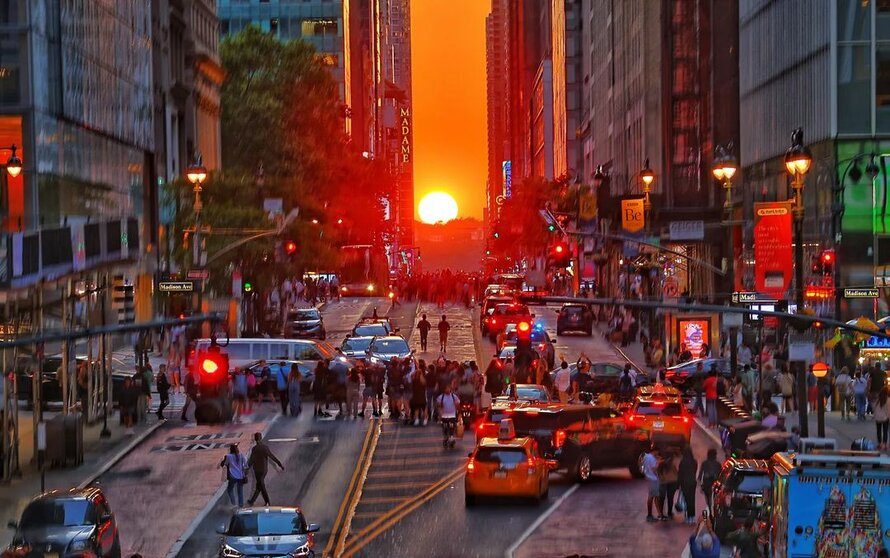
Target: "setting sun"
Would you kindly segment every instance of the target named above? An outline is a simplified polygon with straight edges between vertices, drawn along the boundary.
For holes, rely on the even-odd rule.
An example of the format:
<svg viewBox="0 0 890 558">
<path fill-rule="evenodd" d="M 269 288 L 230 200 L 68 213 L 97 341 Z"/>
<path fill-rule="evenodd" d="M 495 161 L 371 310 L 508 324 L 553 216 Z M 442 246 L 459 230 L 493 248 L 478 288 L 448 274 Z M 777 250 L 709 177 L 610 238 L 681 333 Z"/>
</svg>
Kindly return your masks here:
<svg viewBox="0 0 890 558">
<path fill-rule="evenodd" d="M 454 198 L 449 194 L 442 192 L 433 192 L 426 195 L 420 202 L 418 208 L 418 213 L 421 220 L 426 223 L 431 224 L 442 222 L 444 223 L 456 218 L 458 213 L 458 206 Z"/>
</svg>

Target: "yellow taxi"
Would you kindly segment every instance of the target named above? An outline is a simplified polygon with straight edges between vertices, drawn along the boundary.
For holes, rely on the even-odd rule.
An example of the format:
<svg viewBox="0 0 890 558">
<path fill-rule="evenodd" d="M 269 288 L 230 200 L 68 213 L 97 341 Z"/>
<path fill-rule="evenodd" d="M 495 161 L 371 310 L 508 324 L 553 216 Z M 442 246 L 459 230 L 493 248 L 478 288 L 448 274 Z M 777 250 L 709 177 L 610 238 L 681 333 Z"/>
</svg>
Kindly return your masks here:
<svg viewBox="0 0 890 558">
<path fill-rule="evenodd" d="M 676 388 L 659 384 L 649 386 L 640 387 L 636 393 L 632 407 L 626 412 L 626 422 L 628 429 L 648 432 L 652 441 L 656 443 L 685 446 L 690 442 L 691 434 L 694 423 L 693 417 L 687 408 L 680 392 Z"/>
<path fill-rule="evenodd" d="M 537 502 L 545 501 L 549 492 L 549 471 L 557 467 L 557 462 L 543 458 L 537 443 L 532 437 L 516 437 L 512 419 L 505 419 L 500 422 L 498 436 L 482 438 L 469 457 L 466 467 L 465 484 L 465 502 L 468 507 L 474 505 L 480 496 L 510 496 L 530 498 Z"/>
</svg>

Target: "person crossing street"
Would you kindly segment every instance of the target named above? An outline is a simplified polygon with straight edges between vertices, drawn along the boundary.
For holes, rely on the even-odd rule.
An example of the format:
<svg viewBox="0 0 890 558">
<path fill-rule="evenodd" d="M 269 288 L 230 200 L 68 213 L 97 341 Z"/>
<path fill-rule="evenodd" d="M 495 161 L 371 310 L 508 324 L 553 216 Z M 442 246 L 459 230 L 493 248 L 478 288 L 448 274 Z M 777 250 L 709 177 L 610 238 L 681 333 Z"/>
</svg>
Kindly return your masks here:
<svg viewBox="0 0 890 558">
<path fill-rule="evenodd" d="M 422 319 L 417 325 L 420 335 L 421 352 L 426 352 L 428 348 L 428 334 L 432 327 L 430 323 L 427 319 L 427 315 L 422 313 Z"/>
<path fill-rule="evenodd" d="M 448 333 L 450 329 L 450 325 L 447 321 L 444 313 L 441 320 L 438 325 L 439 336 L 440 344 L 440 352 L 444 353 L 447 351 L 447 347 Z"/>
<path fill-rule="evenodd" d="M 257 432 L 254 435 L 254 445 L 251 451 L 248 460 L 248 467 L 254 471 L 255 487 L 252 495 L 248 500 L 248 505 L 252 506 L 259 496 L 262 495 L 265 506 L 270 506 L 270 500 L 265 483 L 265 478 L 268 472 L 268 463 L 270 460 L 278 467 L 280 471 L 284 471 L 284 466 L 263 441 L 261 433 Z"/>
</svg>

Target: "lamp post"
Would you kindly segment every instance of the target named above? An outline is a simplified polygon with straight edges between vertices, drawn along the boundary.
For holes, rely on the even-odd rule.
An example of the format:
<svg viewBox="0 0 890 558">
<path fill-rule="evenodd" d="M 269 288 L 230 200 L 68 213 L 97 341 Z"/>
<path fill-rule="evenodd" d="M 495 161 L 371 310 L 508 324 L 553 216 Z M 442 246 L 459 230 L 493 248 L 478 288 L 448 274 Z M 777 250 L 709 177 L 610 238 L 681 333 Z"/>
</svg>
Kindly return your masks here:
<svg viewBox="0 0 890 558">
<path fill-rule="evenodd" d="M 1 149 L 11 150 L 11 156 L 7 159 L 6 166 L 6 171 L 10 177 L 15 178 L 21 173 L 23 165 L 21 160 L 17 155 L 17 146 L 13 144 L 10 146 L 0 148 Z"/>
<path fill-rule="evenodd" d="M 652 184 L 655 179 L 655 172 L 650 168 L 649 159 L 646 158 L 644 165 L 639 174 L 643 192 L 645 194 L 644 203 L 644 207 L 645 229 L 648 243 L 651 230 L 651 202 L 650 197 Z M 648 334 L 649 338 L 654 337 L 654 310 L 647 310 L 648 318 Z M 653 282 L 650 274 L 647 273 L 646 281 L 647 291 L 647 295 L 651 297 L 653 293 Z M 627 291 L 630 292 L 630 277 L 628 273 L 628 280 Z"/>
<path fill-rule="evenodd" d="M 793 216 L 794 220 L 795 264 L 795 300 L 798 312 L 802 311 L 804 303 L 803 264 L 803 223 L 805 210 L 802 195 L 805 184 L 804 179 L 812 164 L 812 155 L 809 149 L 803 145 L 803 128 L 797 128 L 792 133 L 792 144 L 786 152 L 784 162 L 787 172 L 791 175 L 794 198 Z M 802 437 L 808 436 L 807 399 L 807 384 L 805 367 L 799 361 L 797 369 L 797 378 L 799 422 Z"/>
<path fill-rule="evenodd" d="M 822 390 L 823 386 L 823 380 L 826 376 L 829 370 L 829 366 L 825 363 L 820 361 L 812 364 L 812 373 L 817 379 L 817 437 L 825 437 L 825 403 Z"/>
<path fill-rule="evenodd" d="M 731 296 L 735 284 L 734 277 L 734 264 L 735 258 L 732 234 L 732 215 L 733 211 L 732 184 L 732 179 L 738 169 L 738 162 L 731 153 L 733 145 L 731 141 L 727 146 L 719 145 L 715 148 L 714 158 L 712 166 L 712 173 L 715 179 L 720 182 L 725 191 L 724 211 L 725 215 L 724 225 L 727 231 L 727 270 L 728 282 L 727 297 Z M 737 331 L 736 327 L 729 327 L 730 353 L 730 366 L 733 377 L 737 376 Z"/>
<path fill-rule="evenodd" d="M 201 251 L 202 253 L 200 215 L 203 207 L 201 196 L 203 185 L 207 178 L 207 169 L 204 167 L 201 154 L 199 152 L 195 154 L 195 160 L 186 168 L 186 178 L 193 186 L 193 191 L 195 196 L 193 207 L 195 219 L 193 243 L 193 252 L 192 269 L 200 268 L 201 264 Z M 201 287 L 197 293 L 198 312 L 202 312 L 202 303 L 203 279 L 200 279 L 201 283 Z"/>
</svg>

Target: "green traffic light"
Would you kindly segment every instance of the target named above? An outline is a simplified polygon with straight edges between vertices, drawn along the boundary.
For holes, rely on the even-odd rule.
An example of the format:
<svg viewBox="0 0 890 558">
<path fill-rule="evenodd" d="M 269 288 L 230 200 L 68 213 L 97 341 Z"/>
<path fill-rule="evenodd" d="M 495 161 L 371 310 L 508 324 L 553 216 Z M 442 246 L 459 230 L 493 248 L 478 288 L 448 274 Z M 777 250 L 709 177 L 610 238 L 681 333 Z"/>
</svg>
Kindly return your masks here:
<svg viewBox="0 0 890 558">
<path fill-rule="evenodd" d="M 551 232 L 555 232 L 556 230 L 556 226 L 553 224 L 549 224 L 548 227 L 548 231 Z"/>
<path fill-rule="evenodd" d="M 243 286 L 244 291 L 247 292 L 251 292 L 252 290 L 252 284 L 249 282 L 245 282 Z"/>
</svg>

